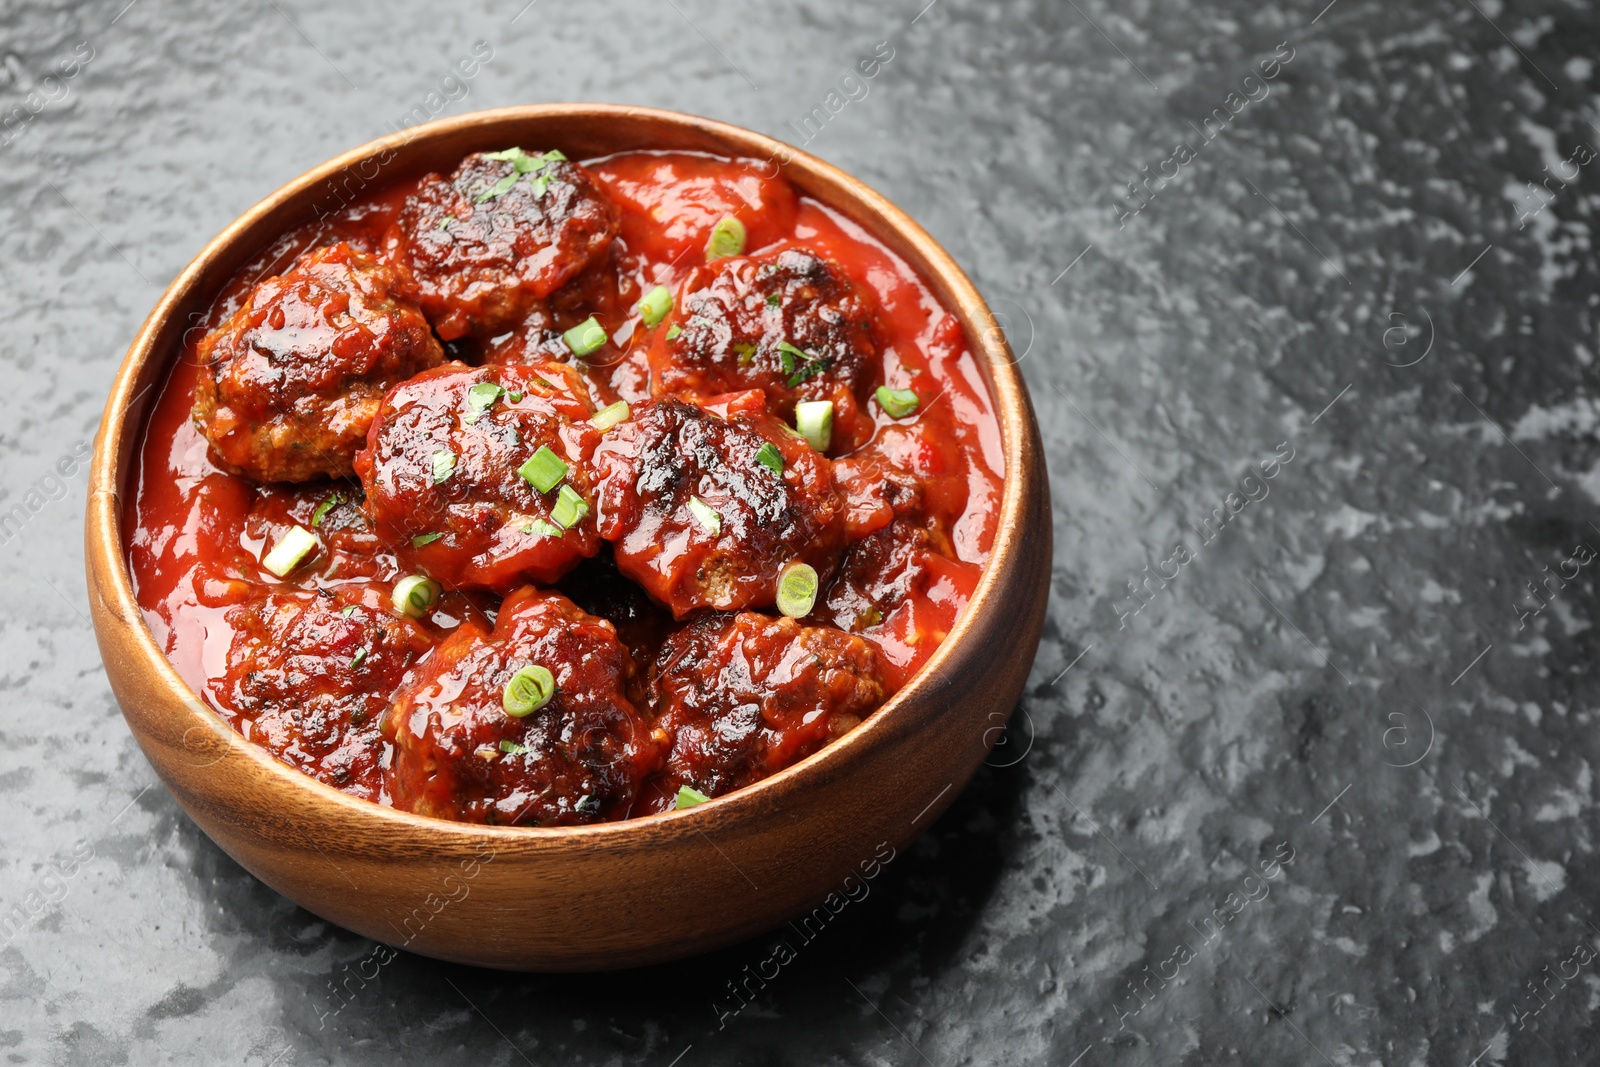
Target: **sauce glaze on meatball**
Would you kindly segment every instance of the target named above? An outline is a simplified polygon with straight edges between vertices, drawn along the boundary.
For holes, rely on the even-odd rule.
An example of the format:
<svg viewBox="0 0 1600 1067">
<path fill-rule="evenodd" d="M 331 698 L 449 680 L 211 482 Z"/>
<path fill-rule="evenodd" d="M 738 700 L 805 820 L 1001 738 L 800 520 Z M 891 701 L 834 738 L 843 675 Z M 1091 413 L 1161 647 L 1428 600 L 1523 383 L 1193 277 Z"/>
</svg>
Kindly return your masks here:
<svg viewBox="0 0 1600 1067">
<path fill-rule="evenodd" d="M 619 223 L 618 210 L 585 168 L 556 154 L 510 150 L 469 155 L 448 178 L 431 174 L 422 180 L 386 237 L 387 254 L 418 278 L 422 306 L 443 339 L 450 340 L 469 334 L 491 336 L 515 325 L 534 306 L 599 257 L 615 237 Z"/>
<path fill-rule="evenodd" d="M 387 394 L 356 467 L 367 494 L 366 509 L 379 535 L 408 567 L 419 568 L 446 585 L 507 590 L 528 581 L 552 582 L 599 548 L 592 508 L 594 493 L 591 459 L 601 433 L 589 421 L 593 413 L 582 378 L 566 364 L 472 368 L 455 362 L 410 379 Z M 560 482 L 543 489 L 520 471 L 540 453 L 555 460 Z M 563 513 L 561 500 L 575 493 L 584 505 L 578 518 Z"/>
<path fill-rule="evenodd" d="M 672 322 L 680 328 L 675 338 L 669 328 L 655 335 L 649 355 L 655 394 L 706 396 L 752 388 L 762 388 L 775 412 L 790 418 L 796 399 L 834 401 L 835 452 L 847 451 L 871 435 L 871 420 L 860 411 L 867 386 L 881 377 L 881 359 L 872 324 L 874 308 L 870 297 L 851 283 L 840 268 L 804 249 L 788 249 L 774 255 L 730 258 L 690 279 Z"/>
<path fill-rule="evenodd" d="M 835 630 L 804 626 L 796 620 L 746 612 L 733 615 L 707 614 L 667 637 L 650 674 L 650 694 L 658 715 L 657 724 L 674 740 L 665 768 L 648 792 L 653 811 L 671 807 L 682 784 L 713 797 L 755 782 L 797 762 L 853 728 L 880 704 L 885 694 L 873 648 L 861 638 Z"/>
<path fill-rule="evenodd" d="M 285 274 L 264 280 L 251 291 L 240 308 L 200 343 L 193 417 L 219 466 L 261 481 L 299 481 L 351 475 L 353 455 L 361 448 L 384 391 L 394 384 L 444 361 L 444 353 L 416 304 L 416 288 L 406 275 L 340 242 L 302 255 Z"/>
<path fill-rule="evenodd" d="M 377 724 L 408 669 L 434 645 L 436 636 L 424 623 L 395 613 L 389 606 L 390 588 L 382 583 L 352 583 L 328 590 L 263 593 L 229 609 L 225 620 L 233 632 L 222 673 L 209 681 L 208 694 L 235 718 L 238 730 L 282 761 L 347 792 L 368 799 L 376 799 L 374 772 L 384 751 Z"/>
<path fill-rule="evenodd" d="M 584 613 L 564 596 L 529 587 L 505 599 L 492 633 L 464 625 L 410 675 L 383 721 L 383 734 L 393 742 L 395 754 L 386 779 L 395 806 L 419 814 L 494 825 L 571 825 L 627 817 L 642 779 L 660 763 L 663 742 L 635 710 L 639 687 L 631 658 L 610 622 Z M 551 672 L 557 688 L 548 703 L 522 718 L 507 713 L 503 691 L 519 669 L 537 665 Z"/>
<path fill-rule="evenodd" d="M 613 543 L 617 567 L 680 618 L 699 608 L 733 610 L 773 605 L 780 571 L 793 560 L 809 563 L 825 581 L 835 568 L 843 537 L 843 502 L 834 488 L 829 461 L 762 408 L 759 393 L 745 393 L 714 411 L 670 398 L 635 405 L 632 418 L 609 433 L 594 457 L 600 479 L 600 536 Z M 758 458 L 775 452 L 779 471 Z"/>
</svg>

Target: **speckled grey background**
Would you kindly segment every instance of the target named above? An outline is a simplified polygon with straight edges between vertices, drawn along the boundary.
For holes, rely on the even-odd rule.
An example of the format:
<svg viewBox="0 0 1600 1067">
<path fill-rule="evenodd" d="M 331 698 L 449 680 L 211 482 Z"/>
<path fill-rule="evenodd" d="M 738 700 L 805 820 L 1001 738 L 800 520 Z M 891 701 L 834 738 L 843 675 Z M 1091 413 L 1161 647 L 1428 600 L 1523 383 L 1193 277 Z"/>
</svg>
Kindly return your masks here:
<svg viewBox="0 0 1600 1067">
<path fill-rule="evenodd" d="M 1596 950 L 1594 587 L 1600 535 L 1600 391 L 1596 382 L 1596 13 L 1561 0 L 1134 1 L 732 4 L 701 0 L 372 5 L 154 0 L 49 6 L 0 0 L 0 558 L 6 595 L 0 630 L 0 1048 L 15 1063 L 934 1064 L 1531 1064 L 1593 1062 L 1600 973 Z M 643 103 L 708 114 L 801 142 L 796 123 L 815 106 L 829 116 L 807 146 L 887 192 L 949 247 L 1004 317 L 1039 407 L 1057 520 L 1051 620 L 1008 744 L 944 818 L 741 1010 L 726 988 L 769 954 L 767 940 L 644 973 L 573 978 L 500 976 L 383 951 L 292 906 L 239 869 L 188 822 L 154 779 L 111 701 L 87 622 L 80 554 L 84 448 L 120 354 L 163 285 L 229 219 L 303 169 L 424 112 L 567 99 Z M 894 55 L 859 100 L 827 95 L 882 41 Z M 464 87 L 441 81 L 480 39 L 495 55 Z"/>
</svg>

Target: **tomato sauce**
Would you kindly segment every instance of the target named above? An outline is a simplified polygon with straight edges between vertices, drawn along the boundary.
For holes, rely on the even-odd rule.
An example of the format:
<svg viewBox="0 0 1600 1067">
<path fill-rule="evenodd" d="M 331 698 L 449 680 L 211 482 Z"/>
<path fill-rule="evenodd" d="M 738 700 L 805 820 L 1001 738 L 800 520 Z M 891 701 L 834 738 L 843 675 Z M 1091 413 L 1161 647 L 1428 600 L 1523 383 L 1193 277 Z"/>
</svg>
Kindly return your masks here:
<svg viewBox="0 0 1600 1067">
<path fill-rule="evenodd" d="M 743 161 L 686 153 L 633 152 L 578 163 L 514 151 L 469 157 L 457 175 L 400 182 L 290 233 L 237 275 L 189 331 L 148 417 L 124 514 L 130 572 L 148 625 L 182 677 L 232 726 L 308 773 L 380 804 L 426 795 L 428 814 L 522 824 L 578 823 L 681 806 L 779 770 L 861 719 L 926 663 L 969 599 L 993 545 L 1004 473 L 999 428 L 983 377 L 956 321 L 909 266 L 848 219 Z M 251 357 L 252 333 L 285 320 L 268 301 L 280 290 L 298 293 L 300 360 L 322 326 L 347 330 L 352 314 L 383 345 L 391 323 L 431 322 L 445 356 L 361 382 L 362 418 L 377 418 L 349 476 L 262 484 L 237 471 L 302 471 L 279 458 L 270 425 L 233 420 L 257 452 L 223 461 L 195 404 L 215 392 L 222 335 Z M 573 705 L 584 671 L 562 666 L 557 696 L 518 719 L 499 695 L 528 657 L 563 655 L 533 624 L 495 628 L 503 597 L 513 595 L 607 650 L 602 704 Z M 720 396 L 691 395 L 689 414 L 655 421 L 665 360 L 698 359 L 694 331 L 734 343 L 721 372 L 752 379 Z M 265 284 L 307 270 L 302 255 L 344 242 L 343 259 L 384 280 L 381 297 L 316 322 L 315 285 Z M 336 374 L 298 381 L 269 368 L 248 399 L 314 426 Z M 704 660 L 738 673 L 742 716 L 764 709 L 728 753 L 717 748 L 738 725 L 714 697 L 731 686 L 682 666 L 693 641 L 722 650 Z M 777 565 L 790 556 L 814 564 L 815 604 L 803 619 L 783 620 L 770 594 Z M 429 782 L 394 777 L 395 743 L 462 748 L 448 759 L 484 761 Z M 833 402 L 833 442 L 820 456 L 790 428 L 801 400 Z M 411 573 L 440 580 L 421 619 L 389 610 L 383 592 Z M 538 440 L 554 448 L 573 506 L 518 465 Z M 707 257 L 708 240 L 732 217 L 743 230 L 743 275 Z M 264 563 L 268 553 L 296 528 L 314 534 L 315 548 L 283 577 Z M 764 323 L 818 338 L 812 345 L 739 344 L 740 330 Z M 641 320 L 639 301 L 662 285 L 675 296 L 665 322 Z M 879 385 L 916 394 L 915 411 L 897 418 L 874 395 Z M 721 285 L 733 319 L 709 321 L 693 298 Z M 458 566 L 448 554 L 457 542 L 508 549 Z M 352 432 L 347 395 L 326 440 L 339 449 Z M 619 430 L 590 428 L 618 400 L 634 414 Z M 592 320 L 605 330 L 582 359 L 569 338 Z M 445 684 L 459 664 L 493 662 L 498 673 Z M 433 422 L 415 417 L 410 396 L 445 397 Z M 571 737 L 584 716 L 608 725 L 587 742 Z M 840 705 L 836 689 L 867 671 L 875 676 Z M 646 517 L 625 536 L 607 533 L 634 513 Z M 428 506 L 430 458 L 433 487 L 457 492 Z M 419 707 L 402 722 L 373 709 Z M 746 457 L 761 444 L 770 475 Z M 697 467 L 672 458 L 692 446 Z M 493 507 L 474 502 L 492 485 Z"/>
</svg>

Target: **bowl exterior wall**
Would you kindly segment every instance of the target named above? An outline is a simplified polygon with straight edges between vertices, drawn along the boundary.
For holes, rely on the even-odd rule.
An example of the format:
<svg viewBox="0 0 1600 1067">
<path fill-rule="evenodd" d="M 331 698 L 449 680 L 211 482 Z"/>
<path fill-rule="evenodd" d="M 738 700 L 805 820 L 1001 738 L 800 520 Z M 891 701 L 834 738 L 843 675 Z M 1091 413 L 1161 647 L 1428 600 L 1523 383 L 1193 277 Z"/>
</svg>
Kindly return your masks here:
<svg viewBox="0 0 1600 1067">
<path fill-rule="evenodd" d="M 1022 692 L 1040 637 L 1050 578 L 1050 501 L 1036 422 L 1003 337 L 970 282 L 928 236 L 882 197 L 824 163 L 751 132 L 675 113 L 592 105 L 557 105 L 486 112 L 436 123 L 359 148 L 285 186 L 229 227 L 173 282 L 135 340 L 111 393 L 95 452 L 86 525 L 86 556 L 93 621 L 109 680 L 131 730 L 168 790 L 208 836 L 255 876 L 316 915 L 384 943 L 442 959 L 508 969 L 563 971 L 620 968 L 689 956 L 766 930 L 830 904 L 872 877 L 947 807 L 986 757 Z M 751 158 L 781 168 L 798 190 L 842 211 L 908 261 L 960 319 L 991 386 L 1006 448 L 1006 488 L 994 555 L 972 602 L 925 670 L 862 727 L 797 767 L 702 808 L 591 828 L 532 830 L 478 827 L 424 819 L 349 798 L 280 764 L 238 735 L 199 701 L 165 660 L 135 603 L 123 547 L 122 504 L 146 412 L 189 326 L 229 278 L 281 234 L 373 186 L 431 170 L 449 170 L 466 153 L 513 144 L 559 147 L 575 158 L 641 148 L 698 150 Z"/>
</svg>

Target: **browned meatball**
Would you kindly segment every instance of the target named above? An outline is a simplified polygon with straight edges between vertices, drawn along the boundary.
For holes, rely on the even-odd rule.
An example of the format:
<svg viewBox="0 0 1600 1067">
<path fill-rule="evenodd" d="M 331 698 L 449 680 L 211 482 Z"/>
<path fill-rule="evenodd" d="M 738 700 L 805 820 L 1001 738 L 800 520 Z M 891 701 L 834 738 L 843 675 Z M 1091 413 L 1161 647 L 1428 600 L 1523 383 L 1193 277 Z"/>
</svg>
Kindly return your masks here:
<svg viewBox="0 0 1600 1067">
<path fill-rule="evenodd" d="M 395 746 L 387 779 L 396 808 L 459 821 L 507 825 L 571 825 L 627 817 L 642 779 L 659 764 L 663 740 L 638 716 L 630 690 L 636 687 L 630 656 L 608 621 L 585 614 L 563 596 L 527 587 L 505 600 L 492 634 L 467 626 L 441 644 L 407 681 L 384 720 L 384 734 Z M 520 718 L 507 711 L 506 687 L 520 670 L 537 666 L 548 670 L 557 688 L 548 702 Z"/>
<path fill-rule="evenodd" d="M 409 667 L 433 646 L 435 637 L 426 625 L 392 611 L 388 584 L 354 583 L 316 592 L 279 592 L 264 594 L 229 609 L 225 619 L 233 634 L 222 671 L 208 682 L 208 694 L 245 737 L 266 748 L 281 761 L 353 795 L 376 800 L 382 782 L 378 770 L 383 747 L 377 724 Z"/>
<path fill-rule="evenodd" d="M 796 399 L 834 400 L 836 451 L 846 451 L 871 435 L 871 419 L 861 411 L 867 386 L 881 377 L 881 359 L 872 324 L 875 308 L 869 296 L 851 283 L 841 268 L 805 250 L 791 249 L 773 255 L 725 260 L 706 284 L 692 277 L 681 305 L 670 321 L 680 328 L 674 338 L 670 327 L 655 334 L 649 354 L 655 394 L 708 396 L 751 388 L 762 388 L 776 413 L 790 418 Z"/>
<path fill-rule="evenodd" d="M 415 302 L 415 288 L 404 274 L 340 243 L 306 253 L 284 274 L 258 283 L 239 310 L 201 341 L 193 417 L 220 467 L 262 481 L 300 481 L 351 475 L 354 453 L 362 446 L 383 393 L 395 383 L 444 361 L 444 354 Z"/>
<path fill-rule="evenodd" d="M 436 174 L 424 177 L 385 239 L 390 257 L 413 272 L 421 288 L 421 304 L 441 336 L 448 341 L 468 334 L 489 336 L 513 326 L 534 306 L 603 253 L 617 232 L 620 213 L 586 169 L 555 152 L 539 154 L 510 150 L 469 155 L 447 179 Z"/>
<path fill-rule="evenodd" d="M 793 560 L 811 564 L 824 581 L 834 570 L 843 541 L 843 501 L 834 488 L 829 462 L 761 408 L 759 394 L 750 393 L 742 410 L 724 416 L 671 398 L 636 405 L 631 419 L 610 432 L 594 455 L 600 478 L 600 536 L 613 543 L 618 569 L 680 618 L 701 607 L 732 610 L 773 605 L 780 571 Z"/>
<path fill-rule="evenodd" d="M 792 619 L 744 613 L 702 616 L 667 639 L 650 674 L 650 693 L 658 714 L 657 724 L 673 739 L 667 765 L 646 793 L 652 811 L 673 806 L 680 786 L 687 785 L 708 796 L 716 796 L 759 780 L 799 761 L 850 730 L 881 703 L 884 695 L 874 649 L 859 637 L 831 629 L 807 627 Z"/>
<path fill-rule="evenodd" d="M 473 368 L 453 362 L 404 382 L 387 395 L 371 431 L 369 447 L 357 456 L 356 467 L 366 491 L 366 509 L 378 534 L 408 566 L 422 569 L 449 587 L 468 586 L 506 591 L 527 581 L 552 582 L 600 547 L 591 510 L 595 491 L 590 459 L 601 435 L 589 420 L 593 413 L 581 378 L 566 364 Z M 554 474 L 548 482 L 540 477 L 539 460 Z"/>
</svg>

